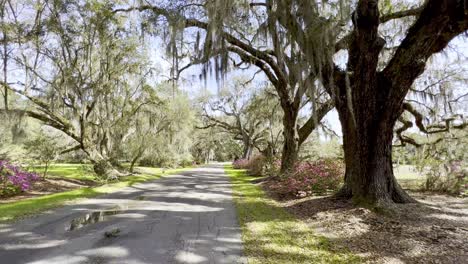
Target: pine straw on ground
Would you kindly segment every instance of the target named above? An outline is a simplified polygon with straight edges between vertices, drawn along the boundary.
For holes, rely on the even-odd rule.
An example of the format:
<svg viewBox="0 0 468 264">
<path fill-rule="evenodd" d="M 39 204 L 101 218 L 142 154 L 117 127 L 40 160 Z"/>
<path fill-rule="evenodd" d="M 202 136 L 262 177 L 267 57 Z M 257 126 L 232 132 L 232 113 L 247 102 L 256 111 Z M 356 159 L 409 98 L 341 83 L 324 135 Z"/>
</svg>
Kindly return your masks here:
<svg viewBox="0 0 468 264">
<path fill-rule="evenodd" d="M 278 201 L 281 205 L 315 229 L 317 233 L 330 239 L 336 249 L 348 249 L 353 253 L 363 257 L 370 263 L 467 263 L 468 257 L 468 198 L 461 198 L 423 193 L 410 193 L 420 202 L 415 204 L 395 205 L 391 214 L 385 215 L 379 214 L 364 208 L 355 207 L 352 203 L 347 201 L 337 200 L 329 196 L 321 197 L 310 197 L 294 200 L 286 200 Z"/>
</svg>

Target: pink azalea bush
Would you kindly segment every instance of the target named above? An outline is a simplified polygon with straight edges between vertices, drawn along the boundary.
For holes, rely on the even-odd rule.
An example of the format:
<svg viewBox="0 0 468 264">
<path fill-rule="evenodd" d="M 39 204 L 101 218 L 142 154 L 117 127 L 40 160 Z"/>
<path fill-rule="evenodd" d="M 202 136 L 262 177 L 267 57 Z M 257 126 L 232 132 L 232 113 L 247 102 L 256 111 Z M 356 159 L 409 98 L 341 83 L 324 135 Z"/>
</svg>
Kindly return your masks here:
<svg viewBox="0 0 468 264">
<path fill-rule="evenodd" d="M 266 163 L 265 175 L 274 177 L 278 175 L 279 175 L 281 166 L 281 159 L 276 158 Z"/>
<path fill-rule="evenodd" d="M 440 192 L 456 195 L 462 195 L 464 196 L 468 194 L 468 171 L 465 167 L 462 161 L 457 160 L 445 161 L 441 161 L 437 160 L 429 165 L 424 166 L 420 171 L 426 174 L 425 190 Z"/>
<path fill-rule="evenodd" d="M 9 162 L 5 160 L 0 160 L 0 180 L 1 186 L 0 193 L 4 194 L 10 192 L 16 193 L 21 192 L 27 191 L 27 190 L 31 189 L 33 182 L 38 180 L 41 178 L 37 174 L 29 172 L 23 170 L 18 166 L 14 165 Z"/>
<path fill-rule="evenodd" d="M 264 174 L 265 164 L 266 166 L 266 160 L 265 156 L 261 155 L 254 155 L 249 161 L 247 167 L 249 174 L 256 176 L 260 176 Z"/>
<path fill-rule="evenodd" d="M 268 184 L 269 189 L 281 196 L 290 197 L 302 197 L 309 196 L 313 194 L 322 194 L 336 190 L 340 187 L 344 173 L 344 165 L 339 161 L 332 159 L 320 159 L 316 161 L 310 161 L 300 162 L 296 164 L 291 174 L 285 177 L 280 177 L 273 180 Z"/>
<path fill-rule="evenodd" d="M 249 159 L 238 159 L 234 161 L 232 165 L 234 169 L 243 169 L 248 170 L 249 174 L 257 176 L 259 176 L 263 175 L 266 164 L 266 157 L 260 154 L 256 155 Z"/>
<path fill-rule="evenodd" d="M 247 169 L 249 162 L 249 160 L 248 159 L 244 159 L 240 158 L 242 159 L 238 159 L 234 161 L 232 165 L 234 169 Z"/>
</svg>

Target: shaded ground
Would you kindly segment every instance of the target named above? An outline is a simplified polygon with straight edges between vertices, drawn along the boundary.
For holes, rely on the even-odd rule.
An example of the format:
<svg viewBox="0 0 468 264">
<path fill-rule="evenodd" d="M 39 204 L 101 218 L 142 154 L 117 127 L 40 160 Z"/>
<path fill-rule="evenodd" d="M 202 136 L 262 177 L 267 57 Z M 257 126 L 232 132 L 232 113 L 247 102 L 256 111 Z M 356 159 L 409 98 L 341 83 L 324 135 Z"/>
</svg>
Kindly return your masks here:
<svg viewBox="0 0 468 264">
<path fill-rule="evenodd" d="M 420 203 L 407 205 L 398 205 L 392 215 L 385 216 L 375 213 L 363 208 L 354 208 L 350 202 L 337 201 L 329 197 L 312 197 L 296 200 L 284 201 L 280 203 L 291 212 L 303 219 L 319 233 L 330 239 L 337 249 L 348 249 L 357 254 L 364 257 L 371 263 L 467 263 L 468 257 L 468 198 L 457 198 L 448 196 L 413 193 Z"/>
<path fill-rule="evenodd" d="M 39 216 L 14 223 L 0 224 L 0 258 L 2 263 L 116 263 L 234 263 L 241 261 L 242 249 L 235 208 L 233 204 L 229 180 L 221 167 L 195 169 L 148 183 L 142 183 L 122 189 L 113 194 L 91 199 L 82 200 L 76 204 L 68 205 Z"/>
<path fill-rule="evenodd" d="M 318 233 L 329 239 L 337 250 L 348 250 L 362 257 L 369 263 L 468 263 L 468 197 L 463 198 L 429 193 L 419 192 L 424 183 L 425 178 L 420 176 L 412 166 L 403 165 L 395 169 L 397 179 L 404 188 L 411 191 L 411 195 L 417 199 L 419 204 L 395 205 L 393 213 L 384 215 L 375 213 L 367 209 L 354 207 L 351 202 L 336 200 L 328 196 L 283 200 L 270 191 L 269 196 L 276 198 L 278 204 L 299 218 L 303 220 Z M 261 184 L 267 190 L 268 184 Z"/>
<path fill-rule="evenodd" d="M 341 263 L 346 264 L 361 263 L 361 259 L 347 250 L 340 250 L 333 247 L 329 240 L 317 234 L 315 230 L 286 210 L 279 203 L 267 196 L 260 186 L 256 185 L 254 176 L 247 175 L 244 170 L 236 170 L 227 165 L 226 171 L 231 177 L 234 194 L 234 200 L 237 208 L 242 231 L 242 237 L 244 250 L 244 254 L 249 264 L 286 264 Z"/>
</svg>

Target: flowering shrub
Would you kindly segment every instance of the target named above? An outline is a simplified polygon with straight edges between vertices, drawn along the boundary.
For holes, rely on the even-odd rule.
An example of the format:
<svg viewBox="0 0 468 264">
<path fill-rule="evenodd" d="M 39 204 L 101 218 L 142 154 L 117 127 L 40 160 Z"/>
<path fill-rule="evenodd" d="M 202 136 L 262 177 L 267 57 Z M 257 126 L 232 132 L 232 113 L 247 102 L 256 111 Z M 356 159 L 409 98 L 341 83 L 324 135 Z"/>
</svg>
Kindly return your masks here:
<svg viewBox="0 0 468 264">
<path fill-rule="evenodd" d="M 33 182 L 39 180 L 39 176 L 34 173 L 24 171 L 18 166 L 12 164 L 5 160 L 0 160 L 0 182 L 2 185 L 2 189 L 0 193 L 4 194 L 10 192 L 16 193 L 25 191 L 30 189 Z"/>
<path fill-rule="evenodd" d="M 281 159 L 273 158 L 275 159 L 269 160 L 271 161 L 266 161 L 265 168 L 265 175 L 274 177 L 279 175 L 280 173 L 281 163 Z"/>
<path fill-rule="evenodd" d="M 266 167 L 266 160 L 265 156 L 261 155 L 256 155 L 249 159 L 238 159 L 233 162 L 233 168 L 236 169 L 244 169 L 248 170 L 249 174 L 257 176 L 259 176 L 263 175 L 265 167 Z"/>
<path fill-rule="evenodd" d="M 265 156 L 261 155 L 255 155 L 248 161 L 247 168 L 249 172 L 249 174 L 256 176 L 260 176 L 264 174 L 265 164 L 266 166 L 266 160 Z"/>
<path fill-rule="evenodd" d="M 249 160 L 245 159 L 238 159 L 234 161 L 233 164 L 232 163 L 234 169 L 247 169 L 249 162 Z"/>
<path fill-rule="evenodd" d="M 295 166 L 292 173 L 288 176 L 273 179 L 268 185 L 269 189 L 282 196 L 287 196 L 302 197 L 309 196 L 313 194 L 323 194 L 329 191 L 337 190 L 341 184 L 344 173 L 344 166 L 342 163 L 332 159 L 321 159 L 316 161 L 299 162 Z"/>
<path fill-rule="evenodd" d="M 452 160 L 446 163 L 442 161 L 437 161 L 424 168 L 426 175 L 425 190 L 433 191 L 442 192 L 455 195 L 465 195 L 468 191 L 468 170 L 464 169 L 464 166 L 461 161 Z"/>
</svg>

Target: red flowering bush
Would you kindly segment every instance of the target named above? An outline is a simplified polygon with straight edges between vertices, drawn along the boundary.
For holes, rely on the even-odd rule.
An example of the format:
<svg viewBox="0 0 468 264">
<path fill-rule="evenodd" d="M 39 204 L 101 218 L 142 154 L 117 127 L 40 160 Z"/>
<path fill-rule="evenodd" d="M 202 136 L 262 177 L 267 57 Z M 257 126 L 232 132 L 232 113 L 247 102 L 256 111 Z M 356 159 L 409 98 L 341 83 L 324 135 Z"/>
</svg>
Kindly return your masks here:
<svg viewBox="0 0 468 264">
<path fill-rule="evenodd" d="M 25 171 L 24 171 L 18 166 L 12 164 L 5 160 L 0 160 L 0 183 L 1 185 L 0 194 L 4 195 L 13 194 L 29 190 L 32 186 L 32 182 L 39 180 L 39 176 L 37 174 Z"/>
<path fill-rule="evenodd" d="M 332 191 L 337 190 L 341 184 L 344 173 L 344 166 L 341 162 L 331 159 L 319 159 L 321 160 L 314 161 L 300 162 L 296 164 L 293 171 L 289 176 L 285 177 L 276 178 L 268 184 L 269 189 L 282 196 L 304 197 L 314 194 L 323 194 Z"/>
</svg>

